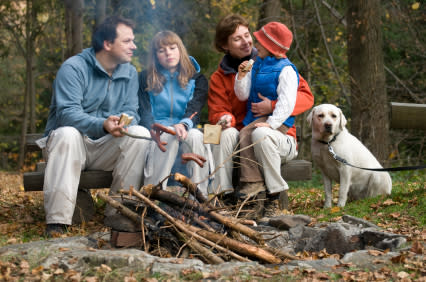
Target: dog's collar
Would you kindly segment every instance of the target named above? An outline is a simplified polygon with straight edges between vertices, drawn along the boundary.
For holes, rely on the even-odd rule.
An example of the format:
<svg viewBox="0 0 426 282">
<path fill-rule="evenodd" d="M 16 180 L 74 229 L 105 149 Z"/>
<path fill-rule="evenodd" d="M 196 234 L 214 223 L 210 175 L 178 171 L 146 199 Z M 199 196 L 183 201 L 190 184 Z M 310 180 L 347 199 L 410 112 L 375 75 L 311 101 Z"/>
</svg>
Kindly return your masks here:
<svg viewBox="0 0 426 282">
<path fill-rule="evenodd" d="M 340 132 L 335 135 L 334 136 L 329 142 L 321 141 L 323 140 L 319 140 L 317 141 L 323 144 L 329 145 L 336 140 L 337 136 L 341 133 Z"/>
</svg>

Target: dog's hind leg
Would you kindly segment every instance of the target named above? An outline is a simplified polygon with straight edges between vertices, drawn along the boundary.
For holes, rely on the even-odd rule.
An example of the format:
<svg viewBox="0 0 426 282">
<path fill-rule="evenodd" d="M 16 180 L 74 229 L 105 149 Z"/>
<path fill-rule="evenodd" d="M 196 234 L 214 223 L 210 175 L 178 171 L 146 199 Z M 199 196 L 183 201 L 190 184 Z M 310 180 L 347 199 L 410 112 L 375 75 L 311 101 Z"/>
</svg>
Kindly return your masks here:
<svg viewBox="0 0 426 282">
<path fill-rule="evenodd" d="M 332 183 L 331 179 L 324 174 L 323 173 L 323 177 L 325 196 L 325 201 L 324 208 L 330 208 L 332 205 Z"/>
<path fill-rule="evenodd" d="M 374 197 L 380 195 L 387 195 L 391 194 L 392 185 L 392 181 L 390 176 L 389 173 L 385 172 L 373 172 L 368 182 L 368 186 L 367 197 Z"/>
</svg>

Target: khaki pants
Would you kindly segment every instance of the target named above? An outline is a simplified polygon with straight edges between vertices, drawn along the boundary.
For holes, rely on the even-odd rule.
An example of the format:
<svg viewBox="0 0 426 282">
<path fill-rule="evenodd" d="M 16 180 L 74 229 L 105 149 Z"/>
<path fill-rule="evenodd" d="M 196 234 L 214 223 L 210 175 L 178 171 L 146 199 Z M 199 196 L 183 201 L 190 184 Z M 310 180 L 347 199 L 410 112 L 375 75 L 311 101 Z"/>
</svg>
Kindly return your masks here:
<svg viewBox="0 0 426 282">
<path fill-rule="evenodd" d="M 60 127 L 50 133 L 45 149 L 48 160 L 45 172 L 44 187 L 44 204 L 47 224 L 57 223 L 70 225 L 72 221 L 81 171 L 85 169 L 112 171 L 113 179 L 110 190 L 110 194 L 117 192 L 120 188 L 129 190 L 129 186 L 140 187 L 146 160 L 146 152 L 151 141 L 131 138 L 127 136 L 116 138 L 109 134 L 97 140 L 93 140 L 83 135 L 73 127 Z M 128 132 L 137 135 L 150 137 L 148 130 L 141 126 L 130 126 Z M 109 213 L 116 213 L 111 208 Z"/>
<path fill-rule="evenodd" d="M 241 173 L 240 182 L 265 182 L 269 194 L 283 191 L 288 189 L 288 185 L 281 175 L 281 164 L 294 158 L 297 156 L 296 143 L 293 137 L 285 134 L 287 129 L 284 125 L 275 130 L 268 127 L 255 127 L 255 123 L 266 122 L 266 117 L 261 117 L 248 125 L 241 130 L 239 136 L 241 149 L 248 148 L 240 152 Z M 253 144 L 251 147 L 247 147 Z"/>
<path fill-rule="evenodd" d="M 232 155 L 237 149 L 239 131 L 235 128 L 231 127 L 233 128 L 228 128 L 222 131 L 220 140 L 220 144 L 215 145 L 211 145 L 213 155 L 214 159 L 215 169 L 216 170 L 212 184 L 212 193 L 217 194 L 223 191 L 233 191 L 233 183 L 232 179 L 234 164 Z"/>
</svg>

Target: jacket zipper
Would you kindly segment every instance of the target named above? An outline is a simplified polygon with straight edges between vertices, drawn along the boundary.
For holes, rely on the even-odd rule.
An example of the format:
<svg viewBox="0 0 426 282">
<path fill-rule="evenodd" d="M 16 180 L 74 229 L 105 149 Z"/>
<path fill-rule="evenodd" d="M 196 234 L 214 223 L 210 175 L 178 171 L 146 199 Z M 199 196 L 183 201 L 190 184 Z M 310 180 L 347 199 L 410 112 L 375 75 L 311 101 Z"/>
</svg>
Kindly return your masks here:
<svg viewBox="0 0 426 282">
<path fill-rule="evenodd" d="M 170 90 L 171 94 L 171 99 L 170 114 L 170 119 L 173 120 L 173 102 L 174 104 L 173 98 L 174 100 L 173 86 L 174 74 L 172 75 L 171 84 L 171 89 L 170 87 L 171 91 Z"/>
</svg>

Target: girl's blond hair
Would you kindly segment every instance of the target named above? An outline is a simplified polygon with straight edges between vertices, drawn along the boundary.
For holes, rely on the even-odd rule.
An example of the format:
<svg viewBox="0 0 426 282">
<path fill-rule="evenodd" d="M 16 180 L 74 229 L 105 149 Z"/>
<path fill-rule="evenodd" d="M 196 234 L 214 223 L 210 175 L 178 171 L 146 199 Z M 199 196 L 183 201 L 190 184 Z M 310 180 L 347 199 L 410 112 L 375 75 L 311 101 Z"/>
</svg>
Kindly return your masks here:
<svg viewBox="0 0 426 282">
<path fill-rule="evenodd" d="M 196 72 L 195 68 L 192 63 L 190 59 L 186 49 L 180 37 L 175 33 L 169 30 L 165 30 L 157 33 L 153 38 L 151 42 L 149 53 L 147 75 L 147 81 L 148 91 L 152 91 L 156 93 L 162 92 L 163 86 L 166 81 L 165 77 L 160 73 L 161 66 L 159 62 L 156 54 L 157 50 L 161 48 L 169 45 L 176 44 L 179 50 L 180 54 L 179 64 L 177 68 L 179 85 L 184 89 L 187 85 L 189 80 Z"/>
</svg>

